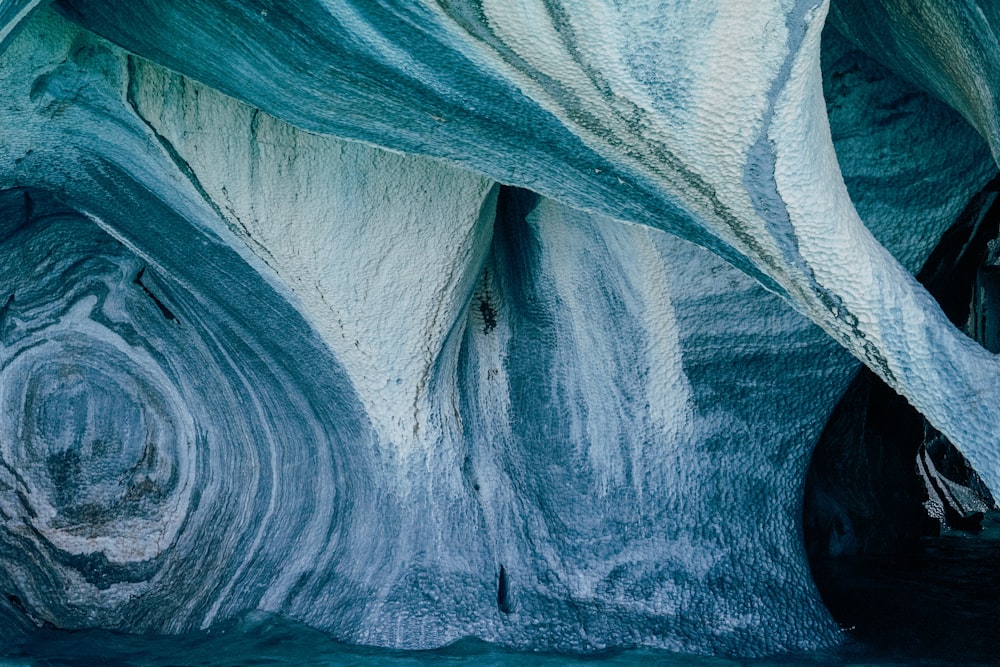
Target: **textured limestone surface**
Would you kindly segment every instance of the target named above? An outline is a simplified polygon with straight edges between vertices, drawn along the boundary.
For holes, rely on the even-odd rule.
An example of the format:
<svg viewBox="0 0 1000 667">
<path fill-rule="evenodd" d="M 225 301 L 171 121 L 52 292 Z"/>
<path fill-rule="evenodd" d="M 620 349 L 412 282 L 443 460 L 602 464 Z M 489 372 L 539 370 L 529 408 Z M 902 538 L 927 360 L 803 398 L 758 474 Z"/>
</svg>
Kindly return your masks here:
<svg viewBox="0 0 1000 667">
<path fill-rule="evenodd" d="M 394 5 L 302 3 L 293 8 L 195 2 L 181 4 L 73 2 L 59 4 L 75 20 L 131 50 L 150 57 L 302 127 L 452 160 L 503 182 L 528 188 L 570 205 L 670 231 L 714 251 L 777 292 L 885 379 L 967 454 L 990 483 L 1000 487 L 1000 458 L 993 453 L 1000 401 L 971 399 L 994 393 L 1000 366 L 949 323 L 927 294 L 863 225 L 845 187 L 832 143 L 821 87 L 820 38 L 829 6 L 815 0 L 753 4 L 673 2 L 662 8 L 644 4 L 443 2 Z"/>
<path fill-rule="evenodd" d="M 29 15 L 41 4 L 41 0 L 4 0 L 0 5 L 0 41 L 0 49 L 4 48 L 13 37 Z"/>
<path fill-rule="evenodd" d="M 997 86 L 1000 81 L 1000 61 L 997 56 L 1000 45 L 997 31 L 1000 26 L 1000 8 L 995 3 L 981 0 L 957 0 L 953 2 L 936 2 L 932 0 L 877 0 L 871 3 L 852 0 L 834 0 L 831 7 L 830 23 L 861 48 L 908 80 L 931 92 L 957 110 L 989 143 L 995 158 L 1000 158 L 1000 112 L 998 108 Z"/>
<path fill-rule="evenodd" d="M 800 529 L 802 487 L 813 443 L 861 358 L 887 379 L 965 450 L 990 484 L 996 483 L 994 357 L 960 336 L 911 277 L 967 201 L 996 171 L 988 145 L 956 114 L 828 32 L 820 53 L 823 4 L 469 2 L 244 4 L 232 2 L 116 3 L 95 1 L 36 8 L 28 2 L 0 9 L 0 314 L 0 599 L 6 636 L 32 624 L 180 633 L 254 611 L 276 612 L 354 642 L 422 649 L 470 636 L 526 648 L 582 650 L 631 645 L 748 655 L 834 644 L 840 635 L 811 584 Z"/>
</svg>

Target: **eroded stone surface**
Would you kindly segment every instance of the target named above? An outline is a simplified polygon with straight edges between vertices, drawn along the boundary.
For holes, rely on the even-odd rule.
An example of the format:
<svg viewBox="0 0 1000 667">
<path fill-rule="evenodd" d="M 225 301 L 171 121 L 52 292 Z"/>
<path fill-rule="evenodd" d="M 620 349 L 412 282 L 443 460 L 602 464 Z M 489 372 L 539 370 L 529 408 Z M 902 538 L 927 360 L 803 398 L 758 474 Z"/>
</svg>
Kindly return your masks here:
<svg viewBox="0 0 1000 667">
<path fill-rule="evenodd" d="M 126 47 L 262 108 L 256 109 L 126 51 L 46 10 L 29 19 L 0 56 L 0 182 L 4 186 L 0 339 L 4 527 L 0 547 L 10 617 L 73 626 L 182 632 L 255 609 L 280 613 L 356 642 L 428 648 L 469 635 L 518 646 L 569 649 L 645 644 L 690 651 L 754 654 L 833 643 L 838 635 L 810 583 L 798 529 L 801 488 L 812 444 L 857 363 L 843 349 L 854 351 L 966 442 L 993 431 L 988 410 L 959 399 L 989 380 L 992 360 L 961 341 L 909 277 L 962 206 L 993 172 L 988 149 L 955 116 L 834 41 L 827 51 L 827 92 L 841 166 L 834 156 L 819 86 L 820 6 L 646 5 L 418 4 L 390 10 L 365 3 L 274 7 L 205 3 L 91 3 L 61 11 Z M 316 133 L 356 139 L 419 155 L 402 155 Z M 988 465 L 993 451 L 982 445 L 969 450 Z M 930 177 L 949 184 L 913 195 Z"/>
</svg>

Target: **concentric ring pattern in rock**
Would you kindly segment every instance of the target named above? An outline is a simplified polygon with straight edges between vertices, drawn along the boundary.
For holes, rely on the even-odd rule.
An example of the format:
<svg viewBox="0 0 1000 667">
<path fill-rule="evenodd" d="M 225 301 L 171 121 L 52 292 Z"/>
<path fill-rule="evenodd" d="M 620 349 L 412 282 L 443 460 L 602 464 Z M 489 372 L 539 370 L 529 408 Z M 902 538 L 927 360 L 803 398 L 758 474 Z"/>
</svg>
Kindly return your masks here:
<svg viewBox="0 0 1000 667">
<path fill-rule="evenodd" d="M 4 196 L 3 242 L 0 246 L 0 285 L 3 289 L 0 334 L 0 546 L 4 594 L 31 619 L 57 621 L 60 626 L 120 625 L 124 618 L 138 631 L 207 624 L 231 609 L 283 609 L 312 573 L 336 571 L 332 562 L 345 543 L 337 538 L 350 517 L 344 498 L 364 503 L 364 466 L 353 464 L 351 477 L 344 474 L 345 449 L 331 446 L 343 421 L 344 390 L 334 402 L 321 395 L 325 382 L 301 382 L 303 367 L 287 357 L 275 342 L 282 332 L 264 314 L 253 331 L 204 293 L 188 292 L 170 281 L 83 215 L 59 205 L 42 193 L 9 190 Z M 307 588 L 323 590 L 322 582 L 311 581 Z"/>
</svg>

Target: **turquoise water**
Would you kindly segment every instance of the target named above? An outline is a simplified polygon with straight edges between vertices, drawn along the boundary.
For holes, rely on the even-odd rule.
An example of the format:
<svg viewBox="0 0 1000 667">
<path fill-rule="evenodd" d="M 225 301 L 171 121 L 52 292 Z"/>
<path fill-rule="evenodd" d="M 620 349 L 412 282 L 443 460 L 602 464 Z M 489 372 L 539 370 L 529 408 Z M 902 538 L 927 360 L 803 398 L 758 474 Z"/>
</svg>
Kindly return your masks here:
<svg viewBox="0 0 1000 667">
<path fill-rule="evenodd" d="M 170 667 L 192 665 L 244 666 L 251 667 L 274 665 L 415 667 L 422 665 L 441 665 L 479 667 L 514 665 L 540 666 L 575 665 L 599 666 L 626 665 L 673 667 L 701 667 L 807 665 L 948 665 L 971 664 L 968 660 L 943 661 L 873 648 L 853 641 L 837 650 L 774 657 L 768 659 L 744 660 L 684 655 L 645 649 L 625 650 L 582 656 L 517 652 L 474 641 L 464 641 L 433 651 L 394 651 L 341 644 L 318 632 L 304 627 L 269 619 L 180 637 L 140 637 L 100 631 L 41 631 L 0 660 L 2 665 L 106 665 L 110 667 L 138 665 Z"/>
<path fill-rule="evenodd" d="M 1000 514 L 988 516 L 982 536 L 954 534 L 924 541 L 918 551 L 906 556 L 846 559 L 817 564 L 814 573 L 829 607 L 845 628 L 846 644 L 833 650 L 749 660 L 683 655 L 647 649 L 620 650 L 585 656 L 518 652 L 474 641 L 464 641 L 433 651 L 396 651 L 345 645 L 309 628 L 261 614 L 207 631 L 178 637 L 134 636 L 102 631 L 40 630 L 0 658 L 0 665 L 138 665 L 179 667 L 184 665 L 255 666 L 277 665 L 384 666 L 395 667 L 427 665 L 471 666 L 640 665 L 700 667 L 804 665 L 841 666 L 935 665 L 942 666 L 1000 664 L 1000 527 Z"/>
<path fill-rule="evenodd" d="M 625 650 L 582 656 L 516 652 L 474 641 L 464 641 L 433 651 L 393 651 L 344 645 L 308 628 L 270 619 L 208 632 L 176 637 L 139 637 L 99 631 L 71 632 L 50 630 L 40 632 L 2 661 L 3 665 L 140 665 L 157 666 L 208 665 L 231 666 L 302 665 L 414 667 L 424 665 L 474 666 L 479 667 L 512 665 L 545 666 L 568 665 L 627 665 L 717 667 L 737 665 L 840 665 L 857 664 L 857 649 L 844 648 L 840 651 L 781 657 L 768 660 L 744 661 L 685 655 L 649 650 Z"/>
</svg>

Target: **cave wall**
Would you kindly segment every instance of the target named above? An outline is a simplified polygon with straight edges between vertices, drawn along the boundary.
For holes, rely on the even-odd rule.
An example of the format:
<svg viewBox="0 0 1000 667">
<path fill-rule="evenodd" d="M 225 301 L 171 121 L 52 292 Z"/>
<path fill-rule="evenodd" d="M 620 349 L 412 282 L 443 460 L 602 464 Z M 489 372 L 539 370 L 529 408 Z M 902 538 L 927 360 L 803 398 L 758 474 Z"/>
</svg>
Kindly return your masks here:
<svg viewBox="0 0 1000 667">
<path fill-rule="evenodd" d="M 749 655 L 832 644 L 840 635 L 812 587 L 801 539 L 801 496 L 811 448 L 861 358 L 940 413 L 969 381 L 963 370 L 980 358 L 952 340 L 910 278 L 967 201 L 996 172 L 987 144 L 955 114 L 828 33 L 823 54 L 826 106 L 817 112 L 820 10 L 721 12 L 679 3 L 657 20 L 640 7 L 612 12 L 593 42 L 568 39 L 590 23 L 549 14 L 533 28 L 499 6 L 421 5 L 399 7 L 305 4 L 295 9 L 206 2 L 165 6 L 66 3 L 54 10 L 22 6 L 0 36 L 2 232 L 0 344 L 3 486 L 0 555 L 9 631 L 36 623 L 158 632 L 190 631 L 254 610 L 278 613 L 354 642 L 423 649 L 470 635 L 515 646 L 583 650 L 631 644 Z M 982 416 L 956 430 L 960 437 L 987 432 Z M 671 20 L 691 33 L 672 42 L 661 35 Z M 828 112 L 839 168 L 820 130 Z M 810 213 L 819 203 L 844 216 Z"/>
</svg>

